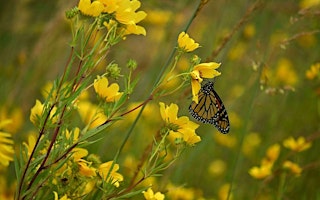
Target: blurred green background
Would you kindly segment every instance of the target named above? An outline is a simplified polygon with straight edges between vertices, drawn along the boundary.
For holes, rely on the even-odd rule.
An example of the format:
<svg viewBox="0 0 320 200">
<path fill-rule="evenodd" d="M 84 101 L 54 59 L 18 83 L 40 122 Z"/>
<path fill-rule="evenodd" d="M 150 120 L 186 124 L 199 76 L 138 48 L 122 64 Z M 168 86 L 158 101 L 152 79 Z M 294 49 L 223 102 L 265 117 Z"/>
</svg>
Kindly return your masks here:
<svg viewBox="0 0 320 200">
<path fill-rule="evenodd" d="M 281 0 L 260 1 L 256 10 L 249 13 L 244 24 L 239 27 L 223 47 L 216 57 L 212 58 L 212 54 L 224 41 L 255 1 L 247 0 L 243 1 L 217 0 L 208 2 L 193 22 L 188 32 L 201 46 L 195 53 L 205 61 L 208 57 L 222 64 L 219 70 L 223 74 L 215 80 L 215 89 L 222 99 L 230 117 L 231 129 L 229 134 L 223 135 L 210 125 L 201 125 L 197 132 L 201 136 L 202 141 L 186 151 L 176 164 L 157 180 L 159 190 L 163 190 L 170 183 L 188 188 L 194 193 L 194 200 L 201 196 L 206 199 L 223 199 L 223 185 L 232 183 L 233 199 L 277 199 L 280 188 L 284 189 L 283 199 L 320 199 L 319 181 L 320 177 L 319 141 L 320 117 L 320 75 L 311 80 L 306 77 L 306 71 L 314 64 L 320 61 L 320 1 L 314 0 L 287 1 Z M 66 10 L 77 5 L 77 1 L 63 1 L 21 0 L 19 1 L 1 1 L 0 61 L 0 99 L 1 119 L 12 116 L 16 121 L 15 126 L 10 128 L 17 146 L 26 139 L 27 134 L 32 128 L 29 118 L 30 109 L 34 104 L 36 99 L 42 99 L 41 90 L 46 83 L 51 81 L 61 74 L 70 51 L 68 44 L 71 40 L 70 25 L 63 15 Z M 111 50 L 106 62 L 114 61 L 124 67 L 130 58 L 135 59 L 139 65 L 135 75 L 140 77 L 140 81 L 130 101 L 135 102 L 144 101 L 163 65 L 174 47 L 179 33 L 184 29 L 197 5 L 197 1 L 160 1 L 151 0 L 142 2 L 141 10 L 147 11 L 148 17 L 140 24 L 147 29 L 147 36 L 130 36 Z M 295 137 L 302 136 L 312 139 L 312 147 L 307 151 L 291 155 L 290 159 L 296 162 L 304 169 L 300 177 L 295 177 L 287 173 L 285 186 L 280 186 L 280 175 L 276 173 L 270 181 L 256 180 L 247 173 L 250 168 L 259 165 L 268 147 L 276 143 L 282 144 L 283 140 L 291 136 Z M 152 140 L 152 135 L 162 125 L 156 120 L 150 119 L 158 115 L 158 100 L 150 103 L 150 111 L 146 110 L 129 143 L 127 150 L 121 158 L 124 164 L 131 155 L 135 160 L 139 159 L 142 150 L 141 141 Z M 125 128 L 115 128 L 114 132 L 109 134 L 92 149 L 92 153 L 97 153 L 105 160 L 112 159 L 118 143 L 124 137 Z M 191 101 L 189 89 L 159 101 L 178 103 L 180 109 L 179 115 L 189 115 L 187 110 Z M 282 147 L 280 156 L 274 168 L 281 168 L 281 164 L 290 152 Z M 187 55 L 184 62 L 179 62 L 179 70 L 189 69 Z M 13 168 L 10 164 L 10 173 L 5 175 L 11 182 L 14 178 Z M 126 174 L 124 166 L 122 173 Z M 103 73 L 103 68 L 98 73 Z"/>
</svg>

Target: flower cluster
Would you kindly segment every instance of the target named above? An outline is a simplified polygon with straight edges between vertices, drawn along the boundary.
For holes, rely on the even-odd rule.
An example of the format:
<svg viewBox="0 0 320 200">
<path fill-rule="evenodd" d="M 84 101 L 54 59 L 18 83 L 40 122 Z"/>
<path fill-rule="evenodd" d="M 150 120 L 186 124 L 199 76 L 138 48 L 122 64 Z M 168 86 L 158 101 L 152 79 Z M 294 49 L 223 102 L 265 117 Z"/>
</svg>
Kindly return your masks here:
<svg viewBox="0 0 320 200">
<path fill-rule="evenodd" d="M 253 177 L 259 179 L 265 178 L 271 175 L 272 173 L 272 168 L 275 162 L 278 158 L 280 153 L 280 146 L 279 144 L 275 144 L 268 148 L 266 155 L 266 157 L 262 159 L 260 167 L 254 166 L 256 167 L 252 167 L 249 171 L 249 174 Z M 304 151 L 310 148 L 311 146 L 311 142 L 307 142 L 304 137 L 300 137 L 296 140 L 292 137 L 290 137 L 283 141 L 283 146 L 293 151 L 294 152 L 299 152 Z M 299 176 L 301 175 L 302 169 L 299 165 L 289 160 L 286 160 L 282 162 L 282 167 L 291 171 L 294 175 Z"/>
<path fill-rule="evenodd" d="M 141 3 L 137 0 L 98 0 L 91 2 L 91 0 L 79 0 L 78 8 L 82 14 L 89 16 L 96 17 L 102 16 L 102 18 L 106 16 L 106 20 L 102 24 L 108 28 L 110 28 L 118 23 L 122 26 L 123 30 L 123 35 L 134 34 L 138 35 L 143 34 L 141 35 L 146 35 L 146 31 L 143 26 L 136 25 L 145 18 L 147 14 L 143 11 L 137 11 L 140 7 Z"/>
<path fill-rule="evenodd" d="M 178 108 L 179 109 L 177 105 L 172 103 L 168 106 L 167 107 L 164 103 L 160 102 L 160 113 L 163 120 L 164 120 L 169 131 L 169 133 L 168 137 L 174 140 L 177 139 L 182 138 L 187 144 L 192 145 L 196 143 L 201 141 L 200 137 L 195 133 L 195 131 L 199 126 L 199 125 L 189 120 L 189 118 L 185 116 L 179 117 L 177 117 L 178 112 Z"/>
</svg>

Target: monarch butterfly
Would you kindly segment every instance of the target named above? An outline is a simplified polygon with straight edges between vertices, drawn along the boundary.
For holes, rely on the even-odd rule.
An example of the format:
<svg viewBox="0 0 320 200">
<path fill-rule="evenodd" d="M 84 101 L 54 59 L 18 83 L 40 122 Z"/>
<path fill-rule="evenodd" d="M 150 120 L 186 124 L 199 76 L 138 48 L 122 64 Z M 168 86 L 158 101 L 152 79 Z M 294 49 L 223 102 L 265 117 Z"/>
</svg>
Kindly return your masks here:
<svg viewBox="0 0 320 200">
<path fill-rule="evenodd" d="M 207 123 L 212 124 L 222 133 L 225 134 L 229 132 L 230 126 L 228 115 L 226 110 L 222 101 L 214 89 L 214 83 L 212 82 L 208 82 L 202 86 L 198 94 L 198 105 L 197 103 L 193 101 L 190 106 L 189 109 L 190 114 L 197 120 L 203 123 Z"/>
</svg>

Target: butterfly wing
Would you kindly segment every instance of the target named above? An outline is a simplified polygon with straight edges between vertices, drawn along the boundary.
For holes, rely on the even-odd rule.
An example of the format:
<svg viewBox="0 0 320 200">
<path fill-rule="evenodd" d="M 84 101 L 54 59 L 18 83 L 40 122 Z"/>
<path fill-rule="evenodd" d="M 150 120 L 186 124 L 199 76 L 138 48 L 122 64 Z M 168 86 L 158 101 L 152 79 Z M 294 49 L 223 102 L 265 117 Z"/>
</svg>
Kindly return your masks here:
<svg viewBox="0 0 320 200">
<path fill-rule="evenodd" d="M 227 112 L 224 106 L 222 101 L 218 95 L 214 90 L 213 86 L 213 82 L 209 82 L 202 86 L 202 87 L 198 95 L 198 104 L 194 102 L 192 102 L 189 108 L 189 111 L 192 116 L 197 120 L 203 123 L 207 123 L 212 124 L 222 133 L 228 133 L 229 131 L 230 126 L 228 117 Z"/>
</svg>

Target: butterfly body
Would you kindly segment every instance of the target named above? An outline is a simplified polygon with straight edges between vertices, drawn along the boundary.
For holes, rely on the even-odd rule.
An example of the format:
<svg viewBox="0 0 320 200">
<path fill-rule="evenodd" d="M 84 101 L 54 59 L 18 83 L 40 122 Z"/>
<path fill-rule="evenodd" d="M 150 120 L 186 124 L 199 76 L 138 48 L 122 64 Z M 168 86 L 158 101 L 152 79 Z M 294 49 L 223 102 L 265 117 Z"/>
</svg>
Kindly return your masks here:
<svg viewBox="0 0 320 200">
<path fill-rule="evenodd" d="M 226 110 L 222 101 L 214 89 L 214 83 L 212 82 L 208 82 L 202 86 L 199 92 L 198 97 L 198 105 L 197 103 L 193 101 L 190 106 L 189 109 L 190 114 L 197 120 L 203 123 L 208 123 L 214 125 L 221 133 L 225 134 L 229 132 L 230 126 L 228 115 Z"/>
</svg>

